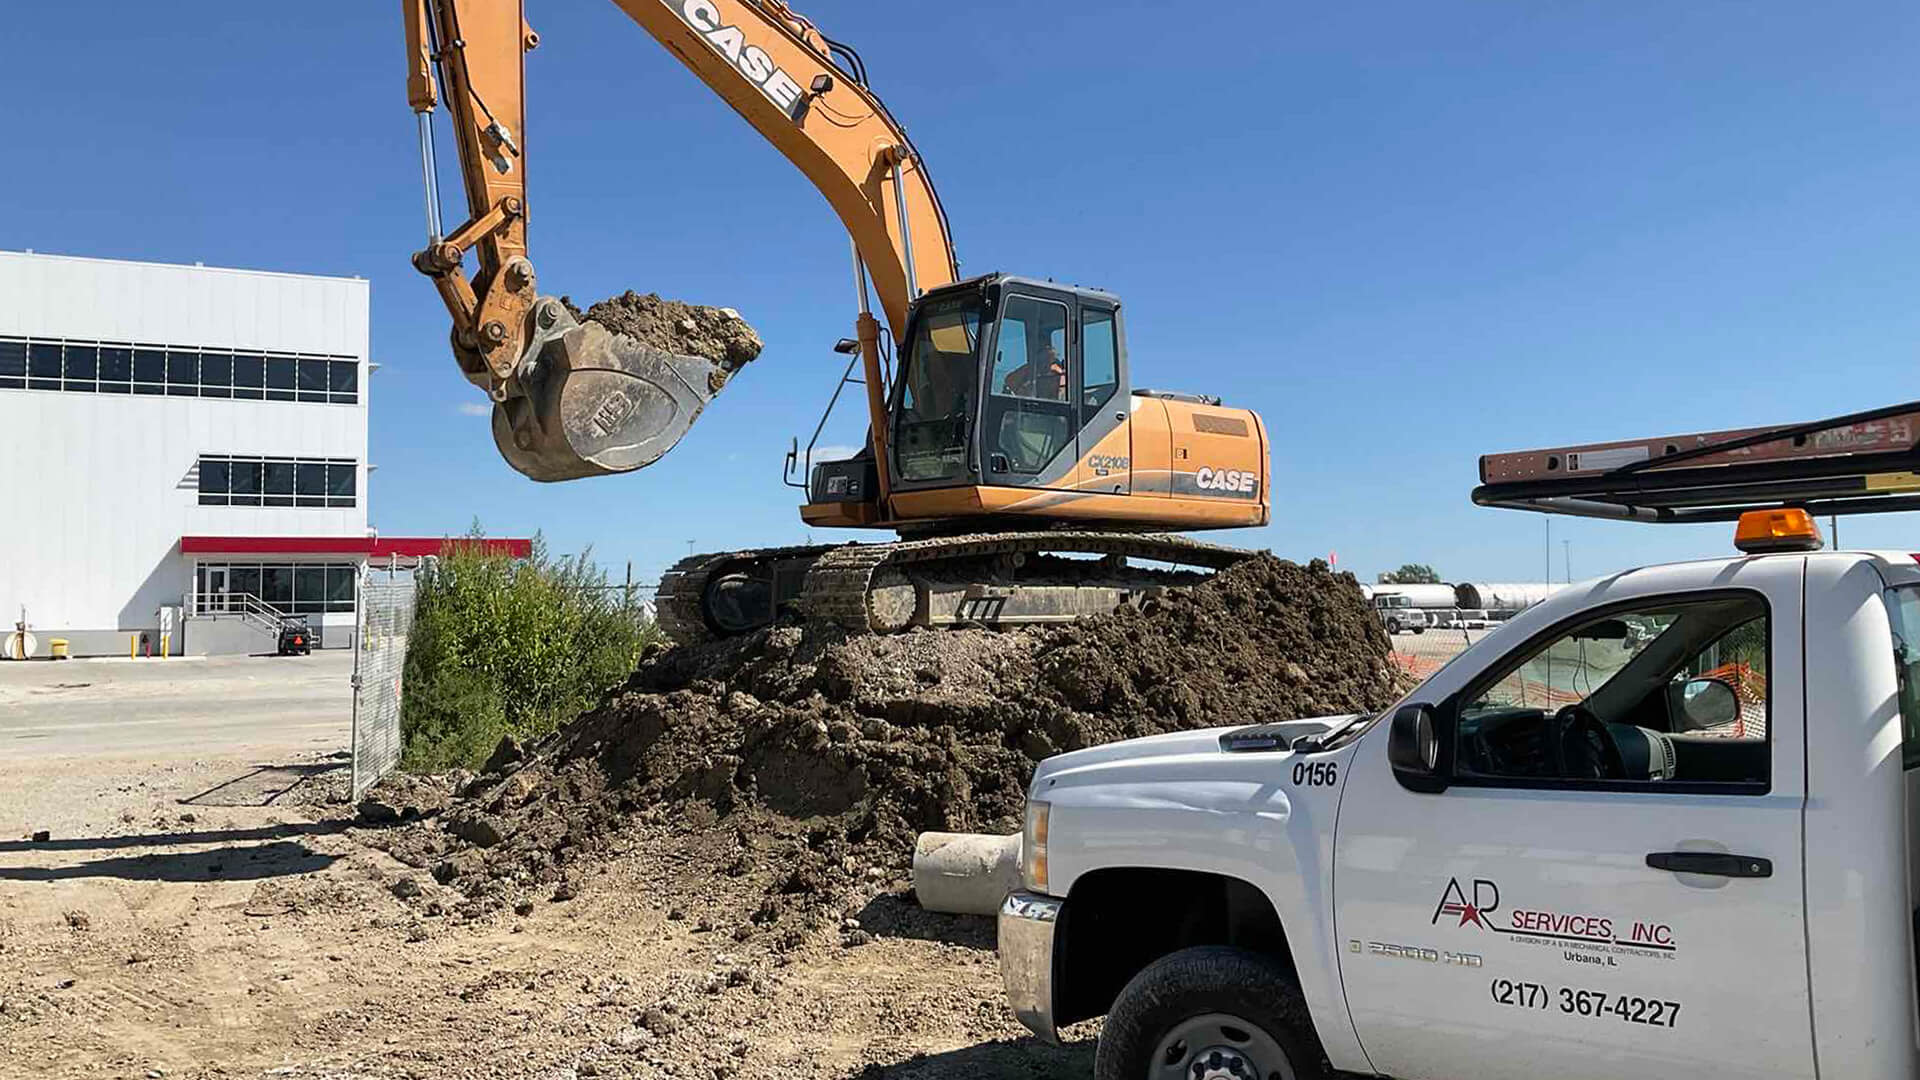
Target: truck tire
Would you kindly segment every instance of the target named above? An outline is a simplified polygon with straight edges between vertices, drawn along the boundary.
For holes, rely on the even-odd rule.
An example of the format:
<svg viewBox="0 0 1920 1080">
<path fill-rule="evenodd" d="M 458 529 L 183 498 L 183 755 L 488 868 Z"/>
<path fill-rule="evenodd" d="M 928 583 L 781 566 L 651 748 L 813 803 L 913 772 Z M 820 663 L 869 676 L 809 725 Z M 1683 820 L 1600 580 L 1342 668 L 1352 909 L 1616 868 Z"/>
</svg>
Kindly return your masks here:
<svg viewBox="0 0 1920 1080">
<path fill-rule="evenodd" d="M 1255 952 L 1224 946 L 1199 946 L 1176 951 L 1144 967 L 1122 990 L 1105 1020 L 1097 1045 L 1095 1080 L 1204 1080 L 1239 1077 L 1261 1080 L 1326 1080 L 1322 1051 L 1297 982 L 1280 964 Z"/>
<path fill-rule="evenodd" d="M 1386 626 L 1390 635 L 1397 635 L 1402 633 L 1402 625 L 1399 620 L 1390 620 Z"/>
</svg>

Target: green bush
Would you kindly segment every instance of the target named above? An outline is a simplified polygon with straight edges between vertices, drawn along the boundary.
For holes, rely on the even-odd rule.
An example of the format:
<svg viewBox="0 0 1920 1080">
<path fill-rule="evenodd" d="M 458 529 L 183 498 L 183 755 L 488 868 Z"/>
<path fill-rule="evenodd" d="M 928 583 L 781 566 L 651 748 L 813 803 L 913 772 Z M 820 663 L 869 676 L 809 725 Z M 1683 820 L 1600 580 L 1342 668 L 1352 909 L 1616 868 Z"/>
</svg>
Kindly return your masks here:
<svg viewBox="0 0 1920 1080">
<path fill-rule="evenodd" d="M 662 635 L 587 556 L 551 558 L 537 537 L 530 558 L 516 559 L 486 551 L 476 530 L 473 543 L 460 545 L 419 575 L 415 619 L 408 644 L 402 702 L 403 767 L 420 772 L 481 764 L 504 733 L 529 740 L 546 734 L 591 705 L 632 670 L 643 647 Z"/>
</svg>

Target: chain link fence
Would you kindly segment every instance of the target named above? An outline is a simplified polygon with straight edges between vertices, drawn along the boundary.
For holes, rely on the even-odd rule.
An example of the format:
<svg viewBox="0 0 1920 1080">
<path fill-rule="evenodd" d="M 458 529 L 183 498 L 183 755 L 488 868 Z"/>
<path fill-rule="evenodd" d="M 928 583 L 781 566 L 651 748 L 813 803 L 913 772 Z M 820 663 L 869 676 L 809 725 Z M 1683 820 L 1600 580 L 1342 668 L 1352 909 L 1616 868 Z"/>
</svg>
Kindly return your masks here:
<svg viewBox="0 0 1920 1080">
<path fill-rule="evenodd" d="M 404 663 L 415 610 L 416 583 L 413 571 L 371 568 L 363 570 L 358 585 L 358 612 L 354 648 L 352 743 L 352 799 L 358 801 L 364 792 L 397 766 L 402 752 L 400 720 Z"/>
<path fill-rule="evenodd" d="M 1426 678 L 1469 646 L 1484 637 L 1490 631 L 1483 629 L 1473 629 L 1436 627 L 1419 634 L 1401 633 L 1390 636 L 1394 661 L 1404 670 L 1419 679 Z"/>
</svg>

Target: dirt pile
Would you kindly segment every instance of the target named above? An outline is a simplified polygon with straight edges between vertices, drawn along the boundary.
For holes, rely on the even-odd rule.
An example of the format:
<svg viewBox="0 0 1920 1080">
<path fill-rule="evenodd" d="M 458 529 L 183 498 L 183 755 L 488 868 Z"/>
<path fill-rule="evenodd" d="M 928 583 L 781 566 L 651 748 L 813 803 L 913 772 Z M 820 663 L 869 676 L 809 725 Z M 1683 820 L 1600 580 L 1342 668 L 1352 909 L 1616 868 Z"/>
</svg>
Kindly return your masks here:
<svg viewBox="0 0 1920 1080">
<path fill-rule="evenodd" d="M 952 630 L 851 637 L 831 626 L 780 625 L 737 639 L 650 653 L 622 688 L 546 741 L 515 771 L 473 781 L 418 849 L 394 851 L 473 897 L 567 881 L 582 860 L 606 851 L 627 820 L 733 834 L 728 855 L 715 857 L 715 873 L 766 875 L 770 896 L 753 921 L 768 925 L 843 886 L 895 879 L 904 872 L 914 836 L 922 830 L 1009 831 L 1018 827 L 1025 787 L 1038 760 L 1055 753 L 1160 732 L 1382 708 L 1403 688 L 1385 637 L 1350 576 L 1263 556 L 1231 568 L 1201 587 L 1171 592 L 1144 607 L 1063 626 L 1003 632 Z"/>
<path fill-rule="evenodd" d="M 583 313 L 567 296 L 561 299 L 576 318 L 596 321 L 618 334 L 624 334 L 649 347 L 663 351 L 708 358 L 734 371 L 755 359 L 764 347 L 758 333 L 734 309 L 709 307 L 664 299 L 656 294 L 638 294 L 630 290 L 594 304 Z"/>
</svg>

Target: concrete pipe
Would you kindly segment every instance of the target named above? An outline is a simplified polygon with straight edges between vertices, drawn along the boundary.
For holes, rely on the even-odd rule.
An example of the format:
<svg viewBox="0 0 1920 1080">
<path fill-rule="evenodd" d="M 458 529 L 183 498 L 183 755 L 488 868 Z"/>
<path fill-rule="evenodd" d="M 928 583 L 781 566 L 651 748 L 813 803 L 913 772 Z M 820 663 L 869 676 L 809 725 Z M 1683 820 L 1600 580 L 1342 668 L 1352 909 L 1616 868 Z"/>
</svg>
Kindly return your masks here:
<svg viewBox="0 0 1920 1080">
<path fill-rule="evenodd" d="M 917 837 L 912 866 L 913 887 L 919 904 L 924 910 L 957 914 L 996 915 L 1007 893 L 1020 887 L 1022 836 L 1017 833 L 1006 836 L 928 832 Z"/>
</svg>

